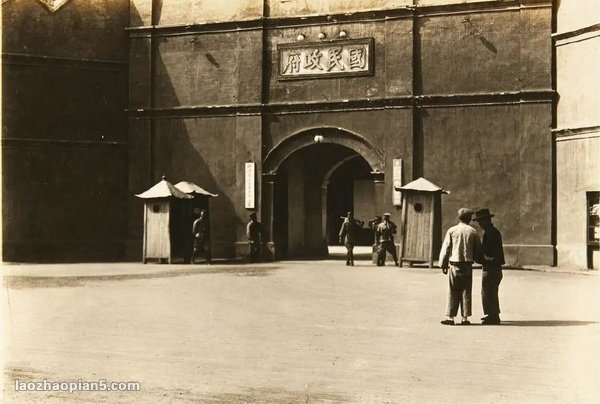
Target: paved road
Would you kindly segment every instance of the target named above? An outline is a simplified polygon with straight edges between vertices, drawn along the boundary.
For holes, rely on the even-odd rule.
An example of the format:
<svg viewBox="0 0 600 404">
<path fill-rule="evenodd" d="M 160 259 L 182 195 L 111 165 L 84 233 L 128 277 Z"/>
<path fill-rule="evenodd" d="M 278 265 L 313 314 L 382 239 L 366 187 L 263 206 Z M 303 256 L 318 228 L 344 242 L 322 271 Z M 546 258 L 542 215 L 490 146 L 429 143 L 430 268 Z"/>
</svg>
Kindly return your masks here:
<svg viewBox="0 0 600 404">
<path fill-rule="evenodd" d="M 160 402 L 255 403 L 600 403 L 600 276 L 508 270 L 501 286 L 502 326 L 442 326 L 447 280 L 438 270 L 378 268 L 364 262 L 351 269 L 336 261 L 317 262 L 291 262 L 259 265 L 169 266 L 126 264 L 10 267 L 1 293 L 5 308 L 5 402 L 21 403 Z M 119 393 L 14 392 L 14 381 L 71 380 L 140 381 L 142 391 Z M 482 316 L 479 298 L 480 271 L 474 273 L 474 320 Z"/>
</svg>

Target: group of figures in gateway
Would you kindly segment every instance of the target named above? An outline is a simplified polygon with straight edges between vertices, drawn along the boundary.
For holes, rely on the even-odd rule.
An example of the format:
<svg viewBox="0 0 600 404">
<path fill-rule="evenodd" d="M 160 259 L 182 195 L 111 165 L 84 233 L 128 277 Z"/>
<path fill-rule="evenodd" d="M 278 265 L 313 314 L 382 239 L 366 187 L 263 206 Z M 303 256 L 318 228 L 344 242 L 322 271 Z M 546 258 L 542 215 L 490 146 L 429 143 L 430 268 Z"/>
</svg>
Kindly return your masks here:
<svg viewBox="0 0 600 404">
<path fill-rule="evenodd" d="M 472 312 L 472 269 L 475 262 L 482 265 L 482 283 L 481 292 L 484 315 L 482 324 L 491 325 L 501 324 L 498 292 L 503 275 L 501 266 L 505 264 L 501 232 L 491 222 L 493 216 L 487 208 L 474 211 L 462 207 L 458 212 L 458 224 L 448 229 L 442 245 L 439 257 L 439 264 L 444 274 L 448 274 L 449 284 L 447 300 L 446 317 L 441 323 L 445 325 L 454 325 L 459 306 L 461 310 L 461 325 L 469 325 Z M 399 266 L 394 240 L 398 228 L 390 219 L 390 213 L 384 213 L 383 217 L 377 216 L 375 220 L 369 222 L 369 227 L 374 231 L 378 266 L 384 266 L 387 253 L 391 255 L 396 266 Z M 353 251 L 358 233 L 365 223 L 354 218 L 352 212 L 348 212 L 339 232 L 339 241 L 344 244 L 347 250 L 346 265 L 354 266 Z M 484 232 L 483 239 L 480 238 L 478 232 L 469 224 L 472 220 L 477 221 Z"/>
<path fill-rule="evenodd" d="M 369 221 L 368 226 L 374 233 L 374 242 L 377 247 L 377 266 L 381 266 L 385 265 L 386 256 L 388 252 L 392 257 L 396 266 L 400 265 L 399 264 L 394 241 L 394 236 L 397 232 L 397 227 L 395 223 L 390 220 L 391 213 L 384 213 L 383 216 L 376 216 L 374 220 Z M 359 232 L 364 225 L 364 222 L 354 218 L 353 213 L 348 211 L 347 217 L 344 218 L 339 234 L 339 242 L 345 246 L 347 250 L 346 261 L 346 266 L 354 266 L 354 256 L 353 252 Z"/>
</svg>

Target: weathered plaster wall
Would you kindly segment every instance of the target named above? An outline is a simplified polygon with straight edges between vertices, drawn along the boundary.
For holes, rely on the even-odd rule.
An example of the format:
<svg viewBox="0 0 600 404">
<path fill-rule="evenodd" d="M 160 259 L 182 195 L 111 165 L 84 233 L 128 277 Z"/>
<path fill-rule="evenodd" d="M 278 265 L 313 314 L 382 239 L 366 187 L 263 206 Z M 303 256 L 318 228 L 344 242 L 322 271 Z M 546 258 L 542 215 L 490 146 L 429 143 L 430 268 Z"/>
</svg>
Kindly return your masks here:
<svg viewBox="0 0 600 404">
<path fill-rule="evenodd" d="M 557 183 L 557 248 L 559 265 L 587 268 L 586 239 L 586 191 L 600 191 L 600 137 L 597 133 L 596 137 L 583 139 L 558 141 L 556 146 L 558 174 Z"/>
<path fill-rule="evenodd" d="M 157 38 L 156 81 L 156 90 L 155 107 L 218 105 L 259 103 L 261 98 L 262 38 L 260 30 L 241 33 L 225 33 Z"/>
<path fill-rule="evenodd" d="M 42 56 L 57 56 L 72 58 L 110 60 L 127 60 L 127 35 L 123 29 L 128 26 L 129 3 L 125 0 L 91 0 L 83 2 L 71 0 L 54 13 L 50 13 L 42 4 L 35 0 L 15 1 L 11 0 L 2 4 L 3 34 L 3 52 L 26 54 Z"/>
<path fill-rule="evenodd" d="M 592 25 L 598 24 L 600 20 L 600 0 L 560 0 L 556 2 L 557 28 L 557 32 L 566 32 L 575 30 Z"/>
<path fill-rule="evenodd" d="M 385 156 L 385 183 L 378 188 L 383 195 L 376 211 L 392 210 L 393 221 L 400 222 L 400 212 L 391 205 L 392 158 L 403 158 L 405 182 L 422 174 L 454 192 L 445 205 L 445 229 L 454 221 L 456 207 L 480 202 L 498 213 L 499 223 L 507 238 L 510 263 L 552 263 L 552 179 L 551 102 L 548 95 L 539 96 L 544 100 L 521 100 L 520 91 L 548 94 L 551 89 L 551 8 L 547 6 L 520 7 L 518 2 L 499 2 L 499 9 L 489 2 L 467 1 L 380 1 L 368 2 L 269 2 L 263 11 L 269 19 L 262 25 L 239 30 L 220 14 L 225 32 L 211 32 L 211 27 L 171 28 L 155 32 L 153 40 L 157 55 L 154 64 L 149 63 L 150 51 L 148 31 L 138 30 L 131 40 L 131 59 L 132 79 L 142 78 L 132 93 L 132 106 L 158 108 L 154 126 L 147 127 L 142 118 L 131 125 L 155 139 L 147 183 L 158 179 L 163 169 L 193 176 L 189 164 L 208 169 L 212 178 L 194 177 L 204 181 L 227 184 L 244 172 L 240 165 L 245 159 L 228 153 L 235 148 L 226 134 L 236 132 L 235 140 L 247 145 L 251 159 L 263 160 L 274 147 L 303 131 L 323 127 L 337 128 L 357 134 Z M 319 42 L 318 33 L 325 33 L 325 42 L 337 38 L 343 29 L 348 39 L 374 37 L 374 74 L 370 76 L 281 81 L 277 77 L 277 44 L 298 43 L 298 34 L 305 35 L 304 43 Z M 245 215 L 241 191 L 222 189 L 231 205 L 215 215 L 232 215 L 236 231 L 222 236 L 225 243 L 241 242 Z M 177 11 L 164 4 L 153 13 L 160 25 L 185 24 L 198 13 Z M 446 157 L 447 153 L 476 172 L 486 186 L 483 192 L 466 179 L 454 175 Z M 232 126 L 237 114 L 256 115 L 256 125 L 243 130 Z M 418 4 L 416 17 L 409 10 L 395 11 L 394 18 L 385 18 L 383 10 L 401 7 Z M 322 15 L 374 10 L 379 13 L 340 17 L 343 22 Z M 141 2 L 135 1 L 142 22 L 153 14 Z M 229 12 L 232 16 L 251 3 L 235 2 Z M 222 168 L 215 160 L 224 153 L 231 166 Z M 178 111 L 187 116 L 198 114 L 198 118 L 177 118 Z M 318 17 L 295 20 L 304 14 Z M 183 154 L 182 164 L 173 162 Z M 154 98 L 149 86 L 154 81 Z M 482 3 L 473 7 L 462 3 Z M 191 156 L 184 149 L 196 150 Z M 354 102 L 349 108 L 344 101 Z"/>
<path fill-rule="evenodd" d="M 128 23 L 128 1 L 95 0 L 86 2 L 70 1 L 53 14 L 37 1 L 10 1 L 2 3 L 3 35 L 3 112 L 2 154 L 3 166 L 3 259 L 11 261 L 32 261 L 115 260 L 123 258 L 123 245 L 126 235 L 127 134 L 125 109 L 127 96 L 127 36 L 124 30 Z"/>
<path fill-rule="evenodd" d="M 551 27 L 551 14 L 549 9 L 515 10 L 428 17 L 420 19 L 419 23 L 423 94 L 454 94 L 500 92 L 547 89 L 551 88 L 551 40 L 549 34 Z"/>
<path fill-rule="evenodd" d="M 552 164 L 551 155 L 552 143 L 549 131 L 551 104 L 532 104 L 530 105 L 484 106 L 427 109 L 423 114 L 424 154 L 424 177 L 452 192 L 442 198 L 443 229 L 447 229 L 456 222 L 456 212 L 460 207 L 474 208 L 488 207 L 496 216 L 494 221 L 503 234 L 508 264 L 540 263 L 551 265 L 553 257 L 551 238 Z"/>
<path fill-rule="evenodd" d="M 558 95 L 556 128 L 557 216 L 557 251 L 558 265 L 585 268 L 591 264 L 596 270 L 600 265 L 597 250 L 592 264 L 587 262 L 586 227 L 586 192 L 591 191 L 600 192 L 600 94 L 597 75 L 600 58 L 600 31 L 597 27 L 600 22 L 600 0 L 562 0 L 557 3 L 556 70 L 556 83 Z M 596 24 L 596 29 L 585 29 Z"/>
<path fill-rule="evenodd" d="M 248 212 L 244 207 L 244 162 L 249 161 L 261 162 L 261 116 L 256 114 L 238 117 L 234 115 L 218 115 L 145 119 L 130 117 L 130 156 L 146 156 L 142 165 L 130 164 L 131 170 L 138 172 L 129 182 L 129 193 L 133 195 L 156 183 L 164 173 L 172 183 L 187 179 L 220 195 L 210 201 L 213 253 L 217 257 L 234 256 L 236 243 L 245 240 L 245 228 Z M 169 112 L 182 107 L 197 108 L 224 105 L 245 105 L 259 103 L 261 98 L 262 41 L 260 31 L 174 36 L 160 36 L 152 39 L 141 37 L 130 39 L 130 82 L 135 83 L 130 92 L 130 108 L 152 108 Z M 141 215 L 141 200 L 130 199 L 128 259 L 139 259 L 141 252 L 139 245 L 142 236 Z M 256 181 L 257 210 L 260 211 L 260 181 Z M 261 176 L 260 164 L 257 168 L 257 179 Z M 155 47 L 153 63 L 151 46 Z"/>
<path fill-rule="evenodd" d="M 245 239 L 245 225 L 248 213 L 244 206 L 244 162 L 249 161 L 260 161 L 261 146 L 260 141 L 261 119 L 256 116 L 240 116 L 238 117 L 215 117 L 179 119 L 161 119 L 156 121 L 156 136 L 152 154 L 153 166 L 153 178 L 157 181 L 163 174 L 174 183 L 184 180 L 191 181 L 198 184 L 211 192 L 219 194 L 219 197 L 210 199 L 209 205 L 211 220 L 212 244 L 215 257 L 233 256 L 232 247 L 236 241 Z M 261 190 L 259 182 L 256 189 L 257 201 L 257 211 L 260 211 L 260 198 Z M 260 165 L 257 169 L 257 179 L 262 174 Z"/>
<path fill-rule="evenodd" d="M 164 175 L 173 183 L 184 180 L 193 182 L 214 193 L 218 193 L 219 197 L 209 199 L 213 255 L 217 257 L 231 257 L 234 253 L 233 247 L 236 241 L 245 239 L 245 225 L 248 213 L 244 206 L 244 162 L 249 161 L 260 161 L 260 135 L 261 119 L 256 116 L 241 116 L 237 117 L 176 118 L 156 120 L 154 140 L 150 147 L 147 141 L 151 138 L 148 120 L 131 120 L 132 139 L 130 141 L 130 159 L 136 158 L 131 169 L 142 173 L 134 178 L 130 178 L 130 194 L 139 193 L 155 183 Z M 141 239 L 142 233 L 141 220 L 143 216 L 143 201 L 133 197 L 130 201 L 130 211 L 129 236 L 131 243 L 128 253 L 131 260 L 141 258 L 141 251 L 136 246 L 136 240 Z M 260 198 L 261 192 L 260 182 L 256 182 L 257 211 L 261 206 Z M 257 179 L 261 174 L 261 167 L 257 166 Z"/>
<path fill-rule="evenodd" d="M 573 128 L 600 125 L 600 87 L 597 80 L 600 60 L 600 36 L 597 31 L 595 37 L 582 41 L 567 41 L 556 48 L 557 66 L 557 90 L 560 97 L 557 108 L 557 128 Z"/>
<path fill-rule="evenodd" d="M 229 0 L 225 1 L 203 0 L 131 0 L 131 26 L 141 26 L 160 25 L 164 26 L 206 23 L 229 21 L 236 21 L 261 18 L 263 14 L 263 0 Z"/>
<path fill-rule="evenodd" d="M 353 23 L 334 25 L 312 26 L 269 30 L 267 44 L 270 48 L 269 58 L 266 62 L 270 66 L 269 101 L 274 103 L 285 102 L 332 101 L 354 99 L 378 99 L 412 94 L 412 21 L 408 19 L 381 22 Z M 305 42 L 319 42 L 318 33 L 325 33 L 328 39 L 339 39 L 338 35 L 341 30 L 348 32 L 348 38 L 366 38 L 373 37 L 375 41 L 374 48 L 375 56 L 374 60 L 375 74 L 371 76 L 333 78 L 310 80 L 278 81 L 277 44 L 296 43 L 296 38 L 300 33 L 306 36 Z"/>
</svg>

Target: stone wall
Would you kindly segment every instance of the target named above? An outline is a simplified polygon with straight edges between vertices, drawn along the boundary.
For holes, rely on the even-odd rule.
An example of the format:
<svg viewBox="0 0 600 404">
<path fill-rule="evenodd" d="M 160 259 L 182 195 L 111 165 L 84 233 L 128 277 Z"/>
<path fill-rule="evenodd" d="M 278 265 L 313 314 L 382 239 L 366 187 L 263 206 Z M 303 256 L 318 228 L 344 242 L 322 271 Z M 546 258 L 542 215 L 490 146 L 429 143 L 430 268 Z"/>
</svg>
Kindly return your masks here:
<svg viewBox="0 0 600 404">
<path fill-rule="evenodd" d="M 3 131 L 2 135 L 3 185 L 3 260 L 8 261 L 102 261 L 123 259 L 127 217 L 127 132 L 125 111 L 127 96 L 127 35 L 124 30 L 128 23 L 129 1 L 99 0 L 82 2 L 69 1 L 54 13 L 35 0 L 9 1 L 2 3 L 3 34 L 2 65 L 3 77 Z"/>
</svg>

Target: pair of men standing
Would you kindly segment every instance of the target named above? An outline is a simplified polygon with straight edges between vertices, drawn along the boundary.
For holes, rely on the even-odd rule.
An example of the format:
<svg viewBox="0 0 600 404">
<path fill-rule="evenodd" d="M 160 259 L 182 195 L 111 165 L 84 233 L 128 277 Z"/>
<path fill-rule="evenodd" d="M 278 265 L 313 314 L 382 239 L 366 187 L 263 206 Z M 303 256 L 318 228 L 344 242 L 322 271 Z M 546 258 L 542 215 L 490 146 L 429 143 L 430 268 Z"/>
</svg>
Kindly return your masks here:
<svg viewBox="0 0 600 404">
<path fill-rule="evenodd" d="M 374 230 L 375 236 L 375 242 L 377 246 L 377 266 L 383 266 L 385 263 L 386 253 L 390 253 L 394 260 L 396 266 L 398 266 L 398 260 L 394 240 L 394 236 L 397 231 L 397 227 L 390 219 L 391 213 L 384 213 L 381 221 L 376 220 L 369 223 L 370 227 Z M 354 260 L 353 251 L 359 229 L 364 225 L 364 222 L 355 219 L 352 212 L 348 212 L 347 216 L 342 224 L 339 234 L 339 241 L 344 244 L 347 250 L 346 261 L 346 266 L 354 266 Z"/>
<path fill-rule="evenodd" d="M 476 230 L 469 225 L 472 218 L 473 212 L 462 207 L 458 212 L 459 223 L 448 230 L 445 237 L 440 253 L 439 262 L 444 274 L 449 274 L 449 289 L 447 303 L 446 319 L 441 322 L 446 325 L 453 325 L 460 304 L 462 320 L 461 325 L 470 325 L 468 318 L 471 314 L 472 270 L 473 262 L 482 263 L 482 300 L 484 313 L 483 324 L 489 325 L 500 324 L 498 290 L 502 277 L 501 265 L 505 264 L 501 234 L 492 224 L 491 219 L 494 215 L 490 213 L 488 209 L 483 209 L 476 211 L 474 220 L 484 229 L 483 244 Z"/>
<path fill-rule="evenodd" d="M 206 209 L 202 210 L 198 218 L 193 222 L 192 231 L 194 239 L 192 256 L 190 261 L 193 265 L 199 256 L 204 256 L 207 264 L 211 264 L 210 231 L 210 223 Z M 249 221 L 246 228 L 249 250 L 249 258 L 250 262 L 257 262 L 261 252 L 263 225 L 258 221 L 255 213 L 249 214 Z"/>
</svg>

